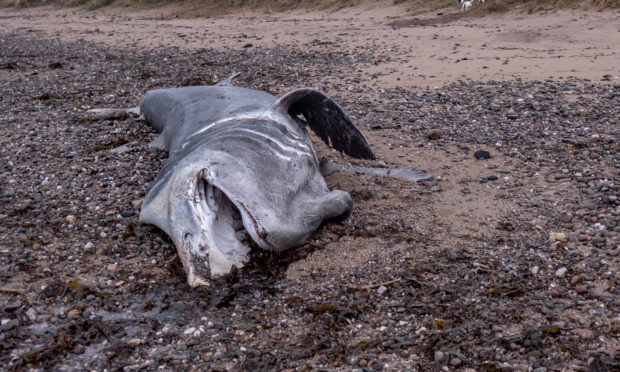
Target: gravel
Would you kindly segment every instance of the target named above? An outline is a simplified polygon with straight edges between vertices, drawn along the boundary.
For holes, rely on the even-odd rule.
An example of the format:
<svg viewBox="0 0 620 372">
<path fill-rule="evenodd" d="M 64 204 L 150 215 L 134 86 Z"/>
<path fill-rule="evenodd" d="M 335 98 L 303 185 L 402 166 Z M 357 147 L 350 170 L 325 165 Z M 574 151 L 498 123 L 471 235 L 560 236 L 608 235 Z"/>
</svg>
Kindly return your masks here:
<svg viewBox="0 0 620 372">
<path fill-rule="evenodd" d="M 0 363 L 8 369 L 211 370 L 462 370 L 604 371 L 618 369 L 619 248 L 620 214 L 618 176 L 620 167 L 618 121 L 620 99 L 613 81 L 574 80 L 458 82 L 439 88 L 369 88 L 358 73 L 355 64 L 376 61 L 378 56 L 329 51 L 245 48 L 241 50 L 115 49 L 80 41 L 68 43 L 0 34 L 0 157 L 0 304 L 1 312 Z M 130 115 L 95 116 L 86 112 L 89 108 L 136 106 L 146 90 L 177 85 L 214 83 L 234 71 L 241 72 L 236 84 L 279 94 L 293 87 L 313 86 L 328 92 L 351 114 L 368 137 L 385 166 L 424 167 L 435 177 L 417 184 L 374 176 L 334 174 L 326 179 L 332 187 L 350 191 L 356 203 L 353 215 L 342 223 L 325 225 L 302 246 L 278 255 L 254 250 L 247 267 L 208 288 L 190 289 L 171 241 L 157 229 L 138 224 L 139 204 L 167 154 L 148 148 L 154 136 L 144 122 Z M 336 161 L 375 167 L 375 163 L 352 161 L 318 144 L 317 151 Z M 475 151 L 486 148 L 491 156 L 475 160 Z"/>
</svg>

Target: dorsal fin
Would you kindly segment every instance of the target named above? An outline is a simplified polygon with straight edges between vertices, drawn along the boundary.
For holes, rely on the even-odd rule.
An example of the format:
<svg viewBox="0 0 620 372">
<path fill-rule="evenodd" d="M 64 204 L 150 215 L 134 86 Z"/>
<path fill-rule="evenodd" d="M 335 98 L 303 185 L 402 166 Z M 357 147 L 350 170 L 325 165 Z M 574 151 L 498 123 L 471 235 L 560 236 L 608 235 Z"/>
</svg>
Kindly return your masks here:
<svg viewBox="0 0 620 372">
<path fill-rule="evenodd" d="M 235 72 L 232 74 L 227 78 L 217 83 L 216 86 L 231 86 L 233 85 L 232 82 L 233 79 L 240 75 L 240 73 L 236 72 Z"/>
<path fill-rule="evenodd" d="M 318 90 L 307 88 L 301 88 L 289 92 L 282 96 L 271 106 L 271 110 L 287 113 L 301 125 L 308 126 L 327 144 L 351 157 L 365 159 L 375 159 L 374 154 L 366 139 L 348 116 L 337 103 Z"/>
</svg>

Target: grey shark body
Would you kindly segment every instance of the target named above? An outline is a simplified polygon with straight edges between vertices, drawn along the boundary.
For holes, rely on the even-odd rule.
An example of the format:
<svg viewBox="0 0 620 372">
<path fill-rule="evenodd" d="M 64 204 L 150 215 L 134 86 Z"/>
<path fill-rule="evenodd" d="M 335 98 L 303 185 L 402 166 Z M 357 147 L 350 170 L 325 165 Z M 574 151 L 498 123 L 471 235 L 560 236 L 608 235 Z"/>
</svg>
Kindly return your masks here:
<svg viewBox="0 0 620 372">
<path fill-rule="evenodd" d="M 148 123 L 160 134 L 154 144 L 170 153 L 143 202 L 140 217 L 141 222 L 156 225 L 172 238 L 185 268 L 190 286 L 208 285 L 211 279 L 228 273 L 235 267 L 240 268 L 247 261 L 249 250 L 244 241 L 244 230 L 257 245 L 266 250 L 281 251 L 296 246 L 308 238 L 324 220 L 348 217 L 352 208 L 352 200 L 346 192 L 329 190 L 321 173 L 318 161 L 305 128 L 311 128 L 324 142 L 353 157 L 372 159 L 374 155 L 366 139 L 337 104 L 319 91 L 305 88 L 291 91 L 278 99 L 268 93 L 233 86 L 227 81 L 220 85 L 162 89 L 147 92 L 140 107 Z"/>
</svg>

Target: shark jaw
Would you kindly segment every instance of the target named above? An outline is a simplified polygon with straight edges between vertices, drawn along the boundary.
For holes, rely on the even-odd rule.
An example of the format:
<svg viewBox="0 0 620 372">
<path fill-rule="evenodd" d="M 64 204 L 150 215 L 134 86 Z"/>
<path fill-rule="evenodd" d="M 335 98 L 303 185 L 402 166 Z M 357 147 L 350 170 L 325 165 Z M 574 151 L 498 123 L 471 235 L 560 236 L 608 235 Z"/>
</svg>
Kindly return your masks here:
<svg viewBox="0 0 620 372">
<path fill-rule="evenodd" d="M 170 216 L 173 220 L 179 217 L 180 224 L 174 229 L 175 244 L 187 273 L 189 286 L 209 285 L 210 280 L 228 274 L 235 268 L 242 268 L 248 260 L 249 247 L 244 244 L 246 236 L 241 214 L 225 193 L 205 180 L 199 173 L 199 178 L 189 182 L 185 201 L 186 209 L 180 216 Z"/>
</svg>

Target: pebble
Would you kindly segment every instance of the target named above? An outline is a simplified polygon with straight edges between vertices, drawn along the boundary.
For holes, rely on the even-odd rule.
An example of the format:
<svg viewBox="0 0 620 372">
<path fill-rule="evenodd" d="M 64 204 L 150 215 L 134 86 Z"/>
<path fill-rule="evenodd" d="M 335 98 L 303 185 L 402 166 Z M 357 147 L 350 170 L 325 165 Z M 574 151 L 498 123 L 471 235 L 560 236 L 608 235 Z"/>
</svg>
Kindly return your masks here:
<svg viewBox="0 0 620 372">
<path fill-rule="evenodd" d="M 582 282 L 582 278 L 580 276 L 576 275 L 575 275 L 571 277 L 570 284 L 569 282 L 570 287 L 574 287 L 578 284 Z"/>
<path fill-rule="evenodd" d="M 195 327 L 191 327 L 189 328 L 184 331 L 184 335 L 186 336 L 193 335 L 196 330 L 196 328 Z"/>
<path fill-rule="evenodd" d="M 376 292 L 380 295 L 381 295 L 387 291 L 387 287 L 383 286 L 379 286 L 381 287 L 377 288 Z"/>
<path fill-rule="evenodd" d="M 457 357 L 454 357 L 450 359 L 450 365 L 457 367 L 461 365 L 462 364 L 462 360 L 461 359 Z"/>
<path fill-rule="evenodd" d="M 583 328 L 576 328 L 578 329 L 573 329 L 572 333 L 577 336 L 581 339 L 585 341 L 586 340 L 590 340 L 594 338 L 594 333 L 592 330 Z"/>
<path fill-rule="evenodd" d="M 121 212 L 121 216 L 125 218 L 132 217 L 134 215 L 134 211 L 130 210 L 124 210 Z"/>
<path fill-rule="evenodd" d="M 142 342 L 142 340 L 138 338 L 134 338 L 129 341 L 129 344 L 133 346 L 137 346 L 141 344 Z"/>
<path fill-rule="evenodd" d="M 566 240 L 566 234 L 561 232 L 551 232 L 549 237 L 550 237 L 551 240 L 558 241 Z"/>
<path fill-rule="evenodd" d="M 75 319 L 75 318 L 79 318 L 81 315 L 81 311 L 78 309 L 72 309 L 67 312 L 67 317 Z"/>
<path fill-rule="evenodd" d="M 71 224 L 75 224 L 77 222 L 77 218 L 75 216 L 71 215 L 67 215 L 65 219 L 66 219 L 67 222 Z"/>
<path fill-rule="evenodd" d="M 30 309 L 26 310 L 26 315 L 29 319 L 30 321 L 35 322 L 37 317 L 36 311 L 32 308 L 28 308 Z"/>
<path fill-rule="evenodd" d="M 478 160 L 485 160 L 490 158 L 491 156 L 489 152 L 485 150 L 479 150 L 474 153 L 474 157 Z"/>
<path fill-rule="evenodd" d="M 18 319 L 3 319 L 1 324 L 0 326 L 0 330 L 4 331 L 8 331 L 19 326 L 20 324 Z"/>
<path fill-rule="evenodd" d="M 561 278 L 564 277 L 567 271 L 567 269 L 566 267 L 562 267 L 558 269 L 557 269 L 555 273 L 556 276 Z"/>
<path fill-rule="evenodd" d="M 106 269 L 110 272 L 115 272 L 117 269 L 118 265 L 115 263 L 111 264 L 108 264 L 106 267 Z"/>
<path fill-rule="evenodd" d="M 90 242 L 87 242 L 84 247 L 85 249 L 89 250 L 93 248 L 94 248 L 94 243 Z"/>
<path fill-rule="evenodd" d="M 437 363 L 441 363 L 445 361 L 446 359 L 447 358 L 445 353 L 441 351 L 436 351 L 434 354 L 434 359 Z"/>
<path fill-rule="evenodd" d="M 537 275 L 539 271 L 539 267 L 538 266 L 534 266 L 529 270 L 533 273 L 531 274 Z"/>
<path fill-rule="evenodd" d="M 507 113 L 506 112 L 506 117 L 510 119 L 517 119 L 519 116 L 515 111 L 514 109 L 509 109 Z"/>
</svg>

